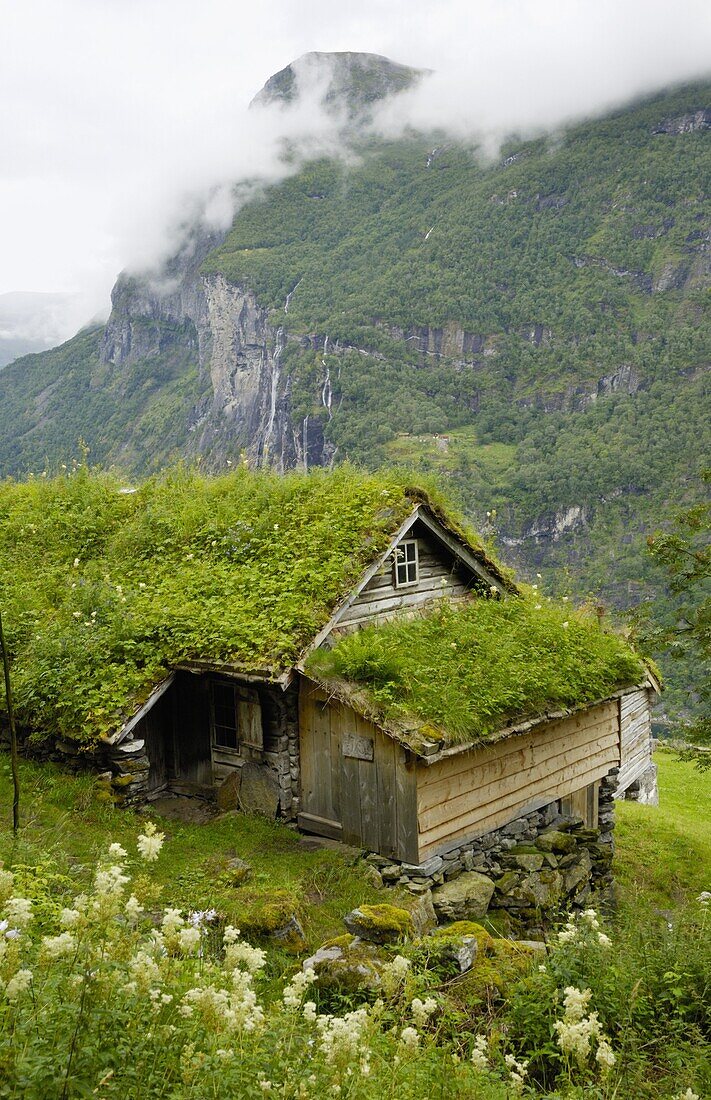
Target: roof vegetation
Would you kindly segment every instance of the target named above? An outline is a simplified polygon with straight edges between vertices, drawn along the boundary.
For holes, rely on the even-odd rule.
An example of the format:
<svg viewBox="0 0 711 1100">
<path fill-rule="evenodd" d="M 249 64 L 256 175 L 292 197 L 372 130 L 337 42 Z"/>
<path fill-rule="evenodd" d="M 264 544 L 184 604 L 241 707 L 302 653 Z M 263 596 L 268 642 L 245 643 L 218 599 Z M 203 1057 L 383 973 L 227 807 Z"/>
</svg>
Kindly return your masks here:
<svg viewBox="0 0 711 1100">
<path fill-rule="evenodd" d="M 87 743 L 120 727 L 175 664 L 192 659 L 221 661 L 279 673 L 291 667 L 365 569 L 380 555 L 416 503 L 425 500 L 442 516 L 443 503 L 421 488 L 409 488 L 402 474 L 369 474 L 344 465 L 335 471 L 281 476 L 241 468 L 225 476 L 208 477 L 182 469 L 169 471 L 130 490 L 116 477 L 79 466 L 58 477 L 0 482 L 0 603 L 11 653 L 18 718 L 30 727 Z M 465 539 L 468 535 L 451 519 L 449 527 Z M 484 551 L 470 535 L 469 542 L 483 559 Z"/>
<path fill-rule="evenodd" d="M 489 739 L 508 724 L 603 699 L 621 687 L 644 681 L 645 663 L 620 636 L 601 627 L 596 616 L 550 600 L 532 590 L 518 598 L 478 599 L 462 605 L 445 605 L 411 619 L 396 619 L 343 637 L 333 649 L 316 651 L 307 661 L 306 672 L 415 746 L 424 736 L 454 744 Z"/>
</svg>

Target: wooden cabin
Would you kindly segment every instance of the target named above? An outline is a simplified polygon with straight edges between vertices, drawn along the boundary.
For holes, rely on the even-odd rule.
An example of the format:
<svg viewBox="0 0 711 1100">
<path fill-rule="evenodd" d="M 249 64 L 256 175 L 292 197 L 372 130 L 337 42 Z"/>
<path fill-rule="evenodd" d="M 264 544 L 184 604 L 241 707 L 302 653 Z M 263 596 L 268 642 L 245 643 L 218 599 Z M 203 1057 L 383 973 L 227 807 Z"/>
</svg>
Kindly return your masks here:
<svg viewBox="0 0 711 1100">
<path fill-rule="evenodd" d="M 415 866 L 553 803 L 597 826 L 599 783 L 618 768 L 620 788 L 633 782 L 650 765 L 650 697 L 656 687 L 651 679 L 618 687 L 609 696 L 562 713 L 553 709 L 502 729 L 485 744 L 449 745 L 431 736 L 412 738 L 368 716 L 356 692 L 329 690 L 306 673 L 308 655 L 369 624 L 429 611 L 444 601 L 455 604 L 484 599 L 516 600 L 517 587 L 474 545 L 426 504 L 418 504 L 303 652 L 301 661 L 285 672 L 213 662 L 208 658 L 181 663 L 126 725 L 107 740 L 113 768 L 132 779 L 127 793 L 136 798 L 153 798 L 165 790 L 216 796 L 222 805 L 269 812 L 296 821 L 303 831 L 340 840 Z"/>
</svg>

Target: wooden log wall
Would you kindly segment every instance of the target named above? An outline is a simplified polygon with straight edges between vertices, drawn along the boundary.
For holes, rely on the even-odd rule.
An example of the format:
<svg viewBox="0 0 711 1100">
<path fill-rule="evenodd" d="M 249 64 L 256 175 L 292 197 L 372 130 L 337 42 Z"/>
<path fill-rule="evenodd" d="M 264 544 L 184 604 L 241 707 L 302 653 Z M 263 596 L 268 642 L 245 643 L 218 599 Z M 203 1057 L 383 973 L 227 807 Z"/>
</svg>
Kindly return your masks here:
<svg viewBox="0 0 711 1100">
<path fill-rule="evenodd" d="M 399 588 L 395 587 L 392 561 L 388 560 L 373 577 L 337 624 L 338 629 L 362 626 L 368 620 L 386 617 L 396 612 L 417 608 L 443 598 L 456 598 L 465 596 L 471 587 L 471 579 L 465 567 L 458 563 L 450 552 L 438 545 L 422 526 L 415 525 L 414 531 L 405 536 L 405 540 L 418 538 L 419 578 L 416 584 Z"/>
<path fill-rule="evenodd" d="M 622 697 L 620 701 L 621 763 L 618 781 L 618 791 L 623 792 L 646 770 L 651 762 L 651 734 L 649 693 L 647 689 L 642 689 Z"/>
<path fill-rule="evenodd" d="M 555 800 L 571 795 L 599 779 L 619 763 L 619 715 L 617 701 L 612 701 L 484 747 L 447 757 L 428 767 L 422 764 L 417 768 L 417 807 L 419 830 L 419 862 L 454 845 L 457 840 L 482 835 Z"/>
</svg>

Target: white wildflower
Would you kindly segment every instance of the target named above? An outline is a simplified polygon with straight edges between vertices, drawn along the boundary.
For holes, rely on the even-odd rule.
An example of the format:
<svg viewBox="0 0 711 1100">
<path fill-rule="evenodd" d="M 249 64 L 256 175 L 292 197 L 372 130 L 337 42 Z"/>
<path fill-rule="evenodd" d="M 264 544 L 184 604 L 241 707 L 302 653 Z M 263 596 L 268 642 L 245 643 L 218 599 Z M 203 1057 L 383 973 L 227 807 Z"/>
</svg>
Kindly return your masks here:
<svg viewBox="0 0 711 1100">
<path fill-rule="evenodd" d="M 42 951 L 49 959 L 56 959 L 70 955 L 75 952 L 77 944 L 76 938 L 68 932 L 64 932 L 56 936 L 51 937 L 47 936 L 43 937 L 42 942 Z"/>
<path fill-rule="evenodd" d="M 689 1087 L 684 1092 L 679 1094 L 678 1098 L 675 1098 L 675 1100 L 700 1100 L 699 1095 L 693 1092 L 693 1090 Z"/>
<path fill-rule="evenodd" d="M 580 922 L 595 931 L 599 930 L 599 923 L 596 911 L 591 908 L 583 911 L 580 916 Z"/>
<path fill-rule="evenodd" d="M 165 837 L 163 832 L 158 832 L 155 824 L 149 821 L 145 827 L 144 833 L 140 834 L 137 839 L 137 847 L 140 855 L 147 862 L 151 862 L 156 861 L 164 842 Z"/>
<path fill-rule="evenodd" d="M 128 854 L 121 844 L 115 842 L 110 844 L 108 850 L 108 854 L 112 857 L 119 860 L 125 860 Z"/>
<path fill-rule="evenodd" d="M 474 1038 L 474 1046 L 471 1055 L 471 1061 L 476 1070 L 483 1073 L 488 1067 L 488 1062 L 487 1049 L 488 1045 L 486 1037 L 480 1034 Z"/>
<path fill-rule="evenodd" d="M 160 970 L 153 958 L 146 951 L 140 950 L 129 961 L 127 968 L 131 979 L 139 988 L 146 990 L 152 986 L 156 986 L 160 981 Z"/>
<path fill-rule="evenodd" d="M 73 565 L 74 568 L 78 568 L 80 563 L 80 560 L 77 556 L 74 560 Z"/>
<path fill-rule="evenodd" d="M 6 903 L 5 910 L 10 924 L 23 928 L 29 923 L 33 916 L 32 909 L 32 901 L 23 897 L 10 897 Z"/>
<path fill-rule="evenodd" d="M 616 1059 L 611 1046 L 606 1039 L 601 1038 L 599 1042 L 596 1054 L 596 1060 L 601 1067 L 603 1071 L 608 1071 L 615 1065 Z"/>
<path fill-rule="evenodd" d="M 14 887 L 14 877 L 13 873 L 1 867 L 0 868 L 0 901 L 3 901 L 10 896 Z"/>
<path fill-rule="evenodd" d="M 418 1031 L 413 1027 L 409 1026 L 402 1029 L 400 1037 L 400 1043 L 405 1047 L 412 1050 L 416 1049 L 419 1045 L 419 1036 Z"/>
<path fill-rule="evenodd" d="M 94 880 L 94 887 L 96 894 L 100 897 L 111 897 L 116 898 L 120 897 L 124 886 L 130 881 L 129 877 L 124 874 L 122 866 L 115 864 L 108 867 L 97 869 Z"/>
<path fill-rule="evenodd" d="M 225 970 L 233 970 L 242 969 L 251 974 L 256 973 L 264 967 L 266 960 L 266 953 L 262 949 L 253 947 L 245 941 L 237 941 L 229 944 L 226 950 L 225 959 Z"/>
<path fill-rule="evenodd" d="M 429 1019 L 437 1009 L 438 1003 L 434 998 L 430 997 L 423 1002 L 420 998 L 414 998 L 411 1003 L 411 1011 L 415 1025 L 419 1028 L 423 1028 Z"/>
<path fill-rule="evenodd" d="M 81 912 L 76 908 L 72 908 L 64 907 L 61 911 L 59 922 L 62 927 L 67 928 L 75 927 L 81 918 Z"/>
<path fill-rule="evenodd" d="M 389 995 L 395 992 L 404 982 L 410 970 L 410 961 L 401 955 L 397 955 L 391 962 L 383 967 L 381 973 L 381 977 L 384 991 Z"/>
<path fill-rule="evenodd" d="M 518 1061 L 513 1055 L 506 1055 L 505 1061 L 509 1070 L 509 1080 L 512 1091 L 517 1093 L 522 1090 L 527 1072 L 528 1060 Z"/>
<path fill-rule="evenodd" d="M 180 929 L 178 933 L 178 945 L 181 951 L 185 954 L 193 954 L 200 943 L 201 937 L 200 929 L 192 926 L 188 926 Z"/>
<path fill-rule="evenodd" d="M 347 1060 L 355 1055 L 362 1045 L 361 1039 L 368 1021 L 368 1010 L 363 1008 L 348 1013 L 343 1017 L 334 1017 L 329 1015 L 319 1016 L 316 1023 L 320 1036 L 318 1043 L 327 1063 L 332 1064 L 340 1060 Z"/>
<path fill-rule="evenodd" d="M 139 918 L 144 909 L 138 900 L 135 894 L 131 894 L 126 903 L 125 910 L 127 916 L 132 922 L 136 922 Z"/>
<path fill-rule="evenodd" d="M 258 1080 L 258 1084 L 261 1090 L 266 1093 L 272 1090 L 273 1086 L 272 1082 L 266 1079 L 261 1078 Z"/>
<path fill-rule="evenodd" d="M 698 895 L 697 900 L 703 908 L 708 908 L 711 903 L 711 891 L 703 891 Z"/>
<path fill-rule="evenodd" d="M 592 995 L 591 990 L 587 989 L 582 991 L 574 987 L 566 987 L 564 991 L 564 997 L 563 1002 L 565 1010 L 565 1016 L 568 1021 L 580 1020 L 585 1014 Z"/>
<path fill-rule="evenodd" d="M 612 943 L 611 939 L 604 933 L 600 932 L 597 937 L 600 945 L 606 947 L 611 947 Z"/>
<path fill-rule="evenodd" d="M 185 922 L 180 910 L 176 908 L 167 907 L 165 911 L 162 920 L 161 925 L 164 935 L 169 936 L 176 936 L 180 929 L 184 926 Z"/>
<path fill-rule="evenodd" d="M 32 982 L 33 975 L 31 970 L 27 969 L 21 969 L 8 981 L 5 990 L 5 995 L 9 1001 L 13 1001 L 20 995 L 28 990 Z"/>
<path fill-rule="evenodd" d="M 240 930 L 231 925 L 227 925 L 224 930 L 223 937 L 223 945 L 226 947 L 238 940 L 240 934 Z"/>
<path fill-rule="evenodd" d="M 282 996 L 284 1004 L 288 1008 L 297 1008 L 300 1006 L 303 994 L 305 990 L 315 979 L 316 975 L 313 969 L 309 967 L 305 970 L 295 974 L 288 985 L 284 988 Z"/>
<path fill-rule="evenodd" d="M 307 1022 L 312 1023 L 317 1019 L 317 1010 L 315 1002 L 311 1001 L 306 1001 L 303 1006 L 302 1013 L 303 1017 Z"/>
</svg>

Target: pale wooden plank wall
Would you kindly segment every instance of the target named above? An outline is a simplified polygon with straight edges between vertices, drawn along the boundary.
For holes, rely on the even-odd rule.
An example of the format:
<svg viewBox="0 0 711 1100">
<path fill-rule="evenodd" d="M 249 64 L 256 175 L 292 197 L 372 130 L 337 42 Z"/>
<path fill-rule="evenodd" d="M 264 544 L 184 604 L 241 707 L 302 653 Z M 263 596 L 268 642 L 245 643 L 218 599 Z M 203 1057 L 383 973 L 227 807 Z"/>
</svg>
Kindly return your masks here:
<svg viewBox="0 0 711 1100">
<path fill-rule="evenodd" d="M 651 762 L 651 745 L 650 702 L 648 689 L 642 689 L 623 696 L 620 701 L 621 763 L 617 789 L 622 792 L 637 778 L 644 772 Z"/>
<path fill-rule="evenodd" d="M 363 846 L 391 857 L 411 861 L 417 857 L 416 768 L 408 759 L 405 750 L 370 722 L 303 679 L 301 684 L 299 701 L 301 780 L 300 826 L 312 832 L 340 838 L 346 843 Z M 348 754 L 348 745 L 355 737 L 372 746 L 372 759 L 360 759 Z"/>
<path fill-rule="evenodd" d="M 417 802 L 419 826 L 419 861 L 451 846 L 459 839 L 481 835 L 554 800 L 568 796 L 599 779 L 619 763 L 619 715 L 617 701 L 612 701 L 484 747 L 448 757 L 430 766 L 420 765 L 417 770 Z"/>
<path fill-rule="evenodd" d="M 415 609 L 439 599 L 463 597 L 469 590 L 470 584 L 462 567 L 456 568 L 451 554 L 438 548 L 432 540 L 418 535 L 419 577 L 417 584 L 403 588 L 395 588 L 393 581 L 393 567 L 391 561 L 387 561 L 370 581 L 337 624 L 338 629 L 361 626 L 370 618 L 386 616 L 401 610 Z"/>
</svg>

